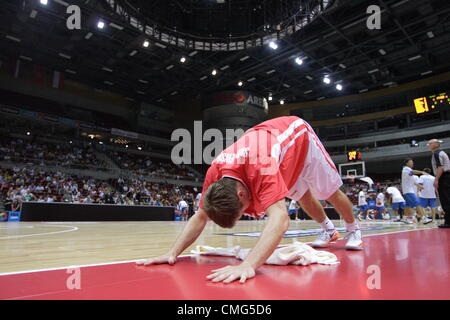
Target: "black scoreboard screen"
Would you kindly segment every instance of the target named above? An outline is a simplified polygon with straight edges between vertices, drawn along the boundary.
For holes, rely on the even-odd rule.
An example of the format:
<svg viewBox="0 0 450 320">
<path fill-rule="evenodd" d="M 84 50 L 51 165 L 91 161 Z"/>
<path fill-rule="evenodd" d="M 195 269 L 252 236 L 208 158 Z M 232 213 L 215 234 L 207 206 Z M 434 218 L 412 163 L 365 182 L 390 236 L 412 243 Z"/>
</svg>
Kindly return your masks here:
<svg viewBox="0 0 450 320">
<path fill-rule="evenodd" d="M 432 111 L 438 107 L 442 106 L 446 107 L 450 106 L 450 101 L 449 94 L 445 92 L 437 95 L 432 95 L 428 97 L 422 97 L 414 99 L 414 104 L 416 113 L 419 114 L 427 113 Z"/>
</svg>

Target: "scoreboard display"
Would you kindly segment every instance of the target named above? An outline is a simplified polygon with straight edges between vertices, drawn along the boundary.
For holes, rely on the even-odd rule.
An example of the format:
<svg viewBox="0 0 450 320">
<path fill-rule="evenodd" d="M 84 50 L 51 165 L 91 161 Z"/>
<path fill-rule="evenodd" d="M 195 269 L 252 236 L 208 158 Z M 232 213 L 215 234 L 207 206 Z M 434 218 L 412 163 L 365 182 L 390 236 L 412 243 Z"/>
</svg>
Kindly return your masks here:
<svg viewBox="0 0 450 320">
<path fill-rule="evenodd" d="M 362 159 L 361 154 L 359 151 L 351 151 L 347 153 L 347 159 L 349 162 L 356 161 L 360 161 Z"/>
<path fill-rule="evenodd" d="M 414 102 L 415 110 L 417 114 L 421 114 L 430 112 L 434 110 L 438 107 L 443 106 L 447 107 L 450 106 L 450 101 L 449 94 L 445 92 L 437 95 L 432 95 L 428 97 L 422 97 L 414 99 Z"/>
</svg>

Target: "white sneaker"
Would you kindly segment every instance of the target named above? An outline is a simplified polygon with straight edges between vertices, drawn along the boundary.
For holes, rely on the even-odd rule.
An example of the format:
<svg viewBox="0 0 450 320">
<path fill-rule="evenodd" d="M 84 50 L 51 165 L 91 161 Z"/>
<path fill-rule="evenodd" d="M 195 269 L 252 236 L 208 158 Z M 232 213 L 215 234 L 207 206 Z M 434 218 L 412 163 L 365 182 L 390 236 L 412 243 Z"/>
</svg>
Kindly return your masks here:
<svg viewBox="0 0 450 320">
<path fill-rule="evenodd" d="M 368 215 L 367 215 L 366 220 L 374 220 Z"/>
<path fill-rule="evenodd" d="M 360 229 L 357 229 L 357 230 L 350 232 L 346 235 L 345 239 L 348 239 L 347 244 L 346 242 L 345 248 L 348 250 L 363 250 L 363 247 L 362 234 Z"/>
<path fill-rule="evenodd" d="M 431 223 L 433 220 L 427 217 L 425 217 L 422 219 L 422 223 L 425 224 Z"/>
<path fill-rule="evenodd" d="M 339 239 L 340 235 L 338 231 L 334 230 L 335 231 L 331 233 L 325 230 L 320 233 L 318 237 L 315 241 L 311 243 L 311 246 L 317 248 L 324 248 L 328 247 L 330 243 L 335 241 Z"/>
</svg>

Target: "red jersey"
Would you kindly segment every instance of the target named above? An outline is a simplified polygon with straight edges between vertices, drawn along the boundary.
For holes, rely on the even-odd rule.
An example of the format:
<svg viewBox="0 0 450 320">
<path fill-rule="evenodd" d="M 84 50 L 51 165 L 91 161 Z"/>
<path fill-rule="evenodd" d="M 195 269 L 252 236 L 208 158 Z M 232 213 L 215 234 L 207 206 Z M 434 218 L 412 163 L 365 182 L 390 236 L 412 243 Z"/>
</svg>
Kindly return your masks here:
<svg viewBox="0 0 450 320">
<path fill-rule="evenodd" d="M 251 195 L 251 203 L 244 213 L 257 217 L 262 215 L 267 208 L 276 202 L 288 196 L 289 191 L 297 181 L 304 167 L 309 145 L 311 139 L 318 139 L 313 130 L 307 122 L 295 116 L 287 116 L 266 121 L 246 131 L 240 139 L 222 152 L 212 163 L 207 172 L 202 192 L 203 196 L 210 185 L 224 177 L 231 177 L 243 183 Z M 199 206 L 202 207 L 202 199 Z"/>
</svg>

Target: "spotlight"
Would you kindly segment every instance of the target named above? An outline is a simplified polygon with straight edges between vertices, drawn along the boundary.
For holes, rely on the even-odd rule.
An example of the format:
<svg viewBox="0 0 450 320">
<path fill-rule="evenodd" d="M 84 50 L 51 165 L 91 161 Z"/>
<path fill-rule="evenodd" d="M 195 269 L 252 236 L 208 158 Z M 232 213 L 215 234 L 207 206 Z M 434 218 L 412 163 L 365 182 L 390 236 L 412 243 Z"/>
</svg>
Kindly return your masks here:
<svg viewBox="0 0 450 320">
<path fill-rule="evenodd" d="M 336 87 L 336 88 L 338 91 L 342 91 L 343 90 L 343 86 L 341 84 L 337 84 Z"/>
<path fill-rule="evenodd" d="M 186 58 L 184 56 L 182 57 L 181 57 L 180 61 L 181 63 L 185 63 L 186 62 Z"/>
<path fill-rule="evenodd" d="M 330 84 L 331 83 L 331 79 L 327 76 L 326 75 L 323 79 L 323 82 L 326 84 Z"/>
<path fill-rule="evenodd" d="M 32 134 L 29 132 L 26 133 L 28 137 L 29 136 Z"/>
<path fill-rule="evenodd" d="M 48 0 L 40 0 L 40 3 L 43 5 L 47 5 L 48 4 Z"/>
<path fill-rule="evenodd" d="M 280 99 L 280 105 L 284 105 L 285 103 L 286 102 L 282 99 L 281 101 Z"/>
<path fill-rule="evenodd" d="M 270 95 L 269 94 L 268 100 L 271 101 L 273 100 L 273 97 Z"/>
<path fill-rule="evenodd" d="M 279 47 L 278 46 L 274 41 L 272 41 L 269 43 L 269 47 L 273 49 L 274 50 L 275 50 Z"/>
<path fill-rule="evenodd" d="M 139 150 L 141 151 L 142 149 L 143 148 L 139 146 L 138 149 Z"/>
<path fill-rule="evenodd" d="M 124 147 L 128 148 L 130 146 L 127 145 Z"/>
<path fill-rule="evenodd" d="M 147 40 L 145 40 L 142 45 L 144 46 L 142 47 L 148 48 L 150 44 L 151 43 Z"/>
<path fill-rule="evenodd" d="M 302 65 L 303 64 L 303 60 L 299 57 L 298 56 L 295 60 L 295 61 L 298 65 Z"/>
<path fill-rule="evenodd" d="M 214 70 L 213 69 L 211 73 L 214 77 L 217 73 L 217 70 L 215 69 Z"/>
<path fill-rule="evenodd" d="M 105 23 L 104 22 L 100 20 L 99 22 L 98 20 L 97 26 L 99 29 L 103 29 L 105 27 Z"/>
<path fill-rule="evenodd" d="M 238 84 L 238 86 L 241 86 L 239 87 L 243 86 L 243 82 L 241 81 L 239 81 Z"/>
</svg>

